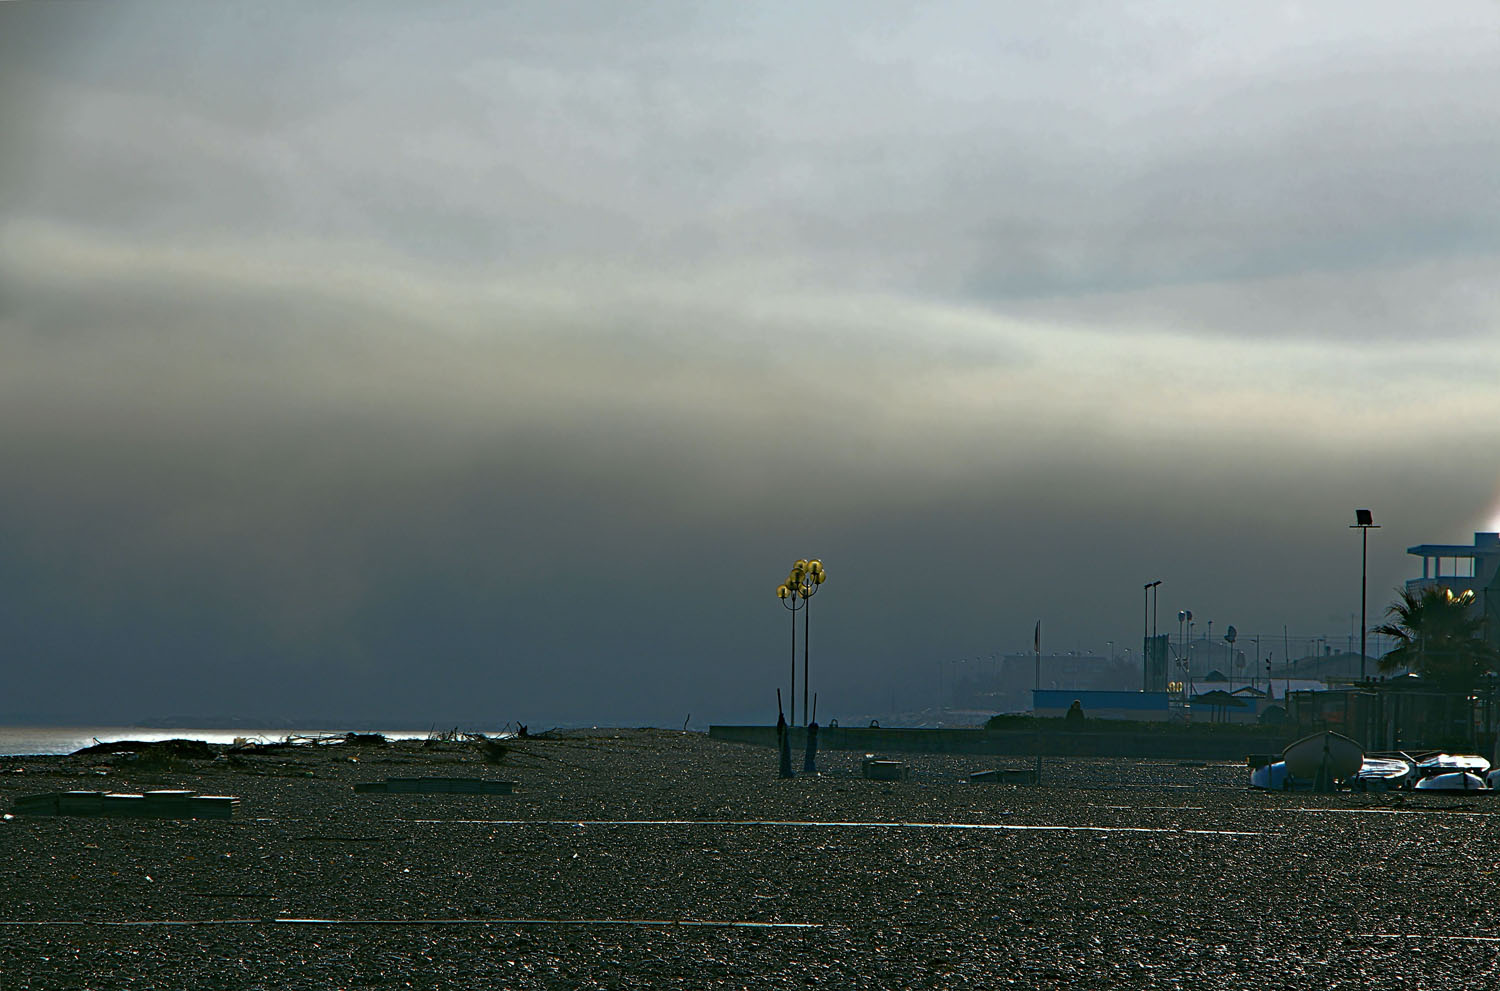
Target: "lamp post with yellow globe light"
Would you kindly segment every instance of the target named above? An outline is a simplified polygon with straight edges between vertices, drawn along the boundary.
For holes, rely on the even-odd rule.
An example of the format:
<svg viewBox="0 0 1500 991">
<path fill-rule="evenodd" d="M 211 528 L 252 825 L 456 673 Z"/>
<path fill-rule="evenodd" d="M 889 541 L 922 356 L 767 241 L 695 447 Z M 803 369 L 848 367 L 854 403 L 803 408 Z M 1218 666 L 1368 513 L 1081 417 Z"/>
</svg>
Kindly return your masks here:
<svg viewBox="0 0 1500 991">
<path fill-rule="evenodd" d="M 777 588 L 777 594 L 783 605 L 792 612 L 792 725 L 796 725 L 795 712 L 795 612 L 800 609 L 804 615 L 804 680 L 803 713 L 806 720 L 811 722 L 811 710 L 809 702 L 809 686 L 810 600 L 826 579 L 826 572 L 820 560 L 816 559 L 805 560 L 799 559 L 794 564 L 785 583 Z"/>
</svg>

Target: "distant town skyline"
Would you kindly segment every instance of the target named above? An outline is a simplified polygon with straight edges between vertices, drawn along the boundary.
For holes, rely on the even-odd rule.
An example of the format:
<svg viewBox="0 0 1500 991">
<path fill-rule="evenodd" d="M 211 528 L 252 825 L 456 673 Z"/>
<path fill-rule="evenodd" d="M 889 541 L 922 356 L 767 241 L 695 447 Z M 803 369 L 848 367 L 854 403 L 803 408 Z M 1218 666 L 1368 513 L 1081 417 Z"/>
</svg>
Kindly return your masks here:
<svg viewBox="0 0 1500 991">
<path fill-rule="evenodd" d="M 1413 570 L 1405 548 L 1500 528 L 1500 8 L 1493 3 L 1161 4 L 478 4 L 0 4 L 0 424 L 0 653 L 8 710 L 99 720 L 165 713 L 390 715 L 669 725 L 774 718 L 774 689 L 786 686 L 788 623 L 774 592 L 795 557 L 821 556 L 831 575 L 811 613 L 812 685 L 826 714 L 869 712 L 925 687 L 943 658 L 1029 649 L 1037 619 L 1050 643 L 1139 645 L 1143 583 L 1159 580 L 1160 631 L 1181 608 L 1244 630 L 1343 631 L 1360 606 L 1358 508 L 1373 509 L 1367 602 L 1373 626 Z"/>
</svg>

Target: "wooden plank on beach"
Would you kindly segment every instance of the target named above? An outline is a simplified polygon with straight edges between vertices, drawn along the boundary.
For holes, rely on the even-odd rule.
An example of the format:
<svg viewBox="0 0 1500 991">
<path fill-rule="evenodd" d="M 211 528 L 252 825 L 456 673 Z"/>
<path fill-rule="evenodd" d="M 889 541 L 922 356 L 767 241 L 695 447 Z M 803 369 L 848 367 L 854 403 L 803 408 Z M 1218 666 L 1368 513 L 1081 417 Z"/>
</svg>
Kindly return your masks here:
<svg viewBox="0 0 1500 991">
<path fill-rule="evenodd" d="M 17 797 L 14 808 L 18 814 L 35 815 L 89 816 L 175 819 L 198 818 L 229 818 L 240 801 L 234 796 L 199 796 L 188 790 L 158 790 L 143 794 L 105 793 L 94 791 L 73 791 Z"/>
<path fill-rule="evenodd" d="M 85 791 L 75 790 L 62 793 L 58 796 L 57 809 L 59 815 L 97 815 L 101 812 L 104 793 L 96 791 Z"/>
<path fill-rule="evenodd" d="M 189 801 L 191 816 L 195 818 L 231 818 L 239 804 L 239 798 L 232 796 L 204 795 L 194 795 Z"/>
<path fill-rule="evenodd" d="M 509 794 L 513 793 L 515 782 L 510 781 L 470 778 L 432 777 L 391 777 L 382 782 L 361 782 L 354 785 L 355 793 L 448 794 L 485 795 Z"/>
<path fill-rule="evenodd" d="M 969 782 L 976 783 L 1036 784 L 1036 775 L 1034 769 L 989 769 L 973 772 L 969 776 Z"/>
<path fill-rule="evenodd" d="M 866 757 L 862 763 L 862 773 L 864 778 L 872 780 L 891 781 L 904 779 L 907 775 L 907 769 L 903 762 Z"/>
<path fill-rule="evenodd" d="M 146 802 L 143 794 L 118 793 L 109 793 L 102 797 L 100 807 L 100 814 L 109 817 L 137 817 L 146 814 Z"/>
<path fill-rule="evenodd" d="M 35 795 L 21 796 L 15 799 L 14 807 L 16 814 L 29 815 L 57 815 L 59 794 L 53 793 Z"/>
</svg>

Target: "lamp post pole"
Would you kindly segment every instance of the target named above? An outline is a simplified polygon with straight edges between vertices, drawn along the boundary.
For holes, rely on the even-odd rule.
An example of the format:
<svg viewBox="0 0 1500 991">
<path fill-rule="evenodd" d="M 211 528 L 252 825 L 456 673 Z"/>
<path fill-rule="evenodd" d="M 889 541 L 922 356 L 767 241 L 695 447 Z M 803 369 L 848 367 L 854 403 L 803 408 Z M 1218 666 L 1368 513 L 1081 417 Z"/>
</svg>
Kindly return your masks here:
<svg viewBox="0 0 1500 991">
<path fill-rule="evenodd" d="M 1162 583 L 1162 580 L 1157 580 L 1153 583 L 1152 602 L 1152 613 L 1151 634 L 1154 639 L 1158 634 L 1159 600 L 1159 587 Z"/>
<path fill-rule="evenodd" d="M 1149 672 L 1152 638 L 1155 632 L 1155 613 L 1154 606 L 1158 587 L 1163 583 L 1160 579 L 1143 585 L 1145 599 L 1143 606 L 1143 654 L 1142 658 L 1143 672 L 1143 691 L 1149 691 Z"/>
<path fill-rule="evenodd" d="M 1191 685 L 1192 667 L 1193 631 L 1194 623 L 1189 610 L 1189 617 L 1187 625 L 1187 652 L 1185 660 L 1184 695 L 1185 699 L 1189 697 Z"/>
<path fill-rule="evenodd" d="M 1179 652 L 1178 665 L 1182 672 L 1183 699 L 1187 698 L 1186 688 L 1189 669 L 1189 646 L 1186 639 L 1188 627 L 1193 615 L 1190 610 L 1180 610 L 1178 614 L 1179 624 Z"/>
<path fill-rule="evenodd" d="M 785 583 L 777 588 L 777 593 L 784 606 L 794 612 L 800 608 L 804 614 L 804 670 L 803 715 L 811 723 L 811 711 L 809 695 L 810 600 L 827 577 L 820 559 L 807 560 L 799 559 L 794 564 Z M 795 614 L 792 620 L 792 716 L 791 725 L 796 725 L 795 694 L 796 668 L 795 659 Z"/>
<path fill-rule="evenodd" d="M 802 595 L 805 603 L 804 610 L 804 718 L 809 723 L 813 720 L 809 699 L 810 600 L 819 589 L 827 577 L 820 560 L 813 559 L 808 562 L 808 569 L 802 581 Z"/>
<path fill-rule="evenodd" d="M 1380 527 L 1374 524 L 1371 509 L 1356 509 L 1356 523 L 1350 527 L 1360 529 L 1362 536 L 1361 601 L 1360 626 L 1360 676 L 1362 682 L 1366 677 L 1366 645 L 1367 627 L 1366 604 L 1367 569 L 1367 545 L 1368 529 Z"/>
<path fill-rule="evenodd" d="M 791 686 L 789 696 L 791 711 L 790 725 L 796 725 L 795 693 L 796 673 L 796 651 L 795 620 L 797 611 L 805 607 L 805 600 L 800 598 L 798 584 L 789 577 L 786 583 L 778 587 L 777 594 L 782 604 L 791 614 Z M 793 574 L 797 573 L 794 567 Z"/>
</svg>

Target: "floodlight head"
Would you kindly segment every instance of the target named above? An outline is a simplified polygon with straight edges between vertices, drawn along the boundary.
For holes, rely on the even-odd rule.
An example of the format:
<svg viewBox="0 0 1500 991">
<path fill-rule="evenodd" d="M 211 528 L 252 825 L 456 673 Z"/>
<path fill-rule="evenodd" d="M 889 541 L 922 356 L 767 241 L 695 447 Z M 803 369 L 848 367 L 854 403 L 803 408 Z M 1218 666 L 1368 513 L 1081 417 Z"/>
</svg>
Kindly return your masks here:
<svg viewBox="0 0 1500 991">
<path fill-rule="evenodd" d="M 1356 509 L 1356 526 L 1372 526 L 1373 522 L 1372 511 L 1368 509 Z"/>
</svg>

